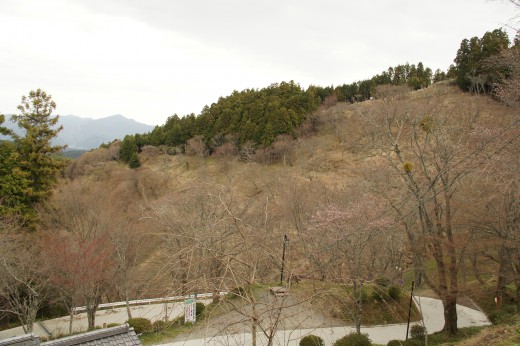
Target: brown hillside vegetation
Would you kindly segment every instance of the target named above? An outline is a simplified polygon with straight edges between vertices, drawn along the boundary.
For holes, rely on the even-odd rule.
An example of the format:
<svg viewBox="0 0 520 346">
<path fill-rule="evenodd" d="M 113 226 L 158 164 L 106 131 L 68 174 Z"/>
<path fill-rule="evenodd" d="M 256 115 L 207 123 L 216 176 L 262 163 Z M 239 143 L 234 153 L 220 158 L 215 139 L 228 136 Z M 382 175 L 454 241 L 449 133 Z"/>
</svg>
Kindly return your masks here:
<svg viewBox="0 0 520 346">
<path fill-rule="evenodd" d="M 518 129 L 510 122 L 515 110 L 488 97 L 462 93 L 454 87 L 440 83 L 419 91 L 390 93 L 389 97 L 353 104 L 339 103 L 314 115 L 320 124 L 318 133 L 297 138 L 281 137 L 268 151 L 258 151 L 249 162 L 241 160 L 231 152 L 212 155 L 167 155 L 165 148 L 145 147 L 140 154 L 141 167 L 133 170 L 116 161 L 119 143 L 92 151 L 73 162 L 48 205 L 49 217 L 45 227 L 58 231 L 67 227 L 67 215 L 84 227 L 83 241 L 102 243 L 106 238 L 119 256 L 105 261 L 106 274 L 99 278 L 100 285 L 86 287 L 79 300 L 88 300 L 90 290 L 97 299 L 112 300 L 229 290 L 252 307 L 244 317 L 254 328 L 273 328 L 277 325 L 257 324 L 254 289 L 258 285 L 279 284 L 282 264 L 282 239 L 288 236 L 283 278 L 286 283 L 309 280 L 343 285 L 350 296 L 350 318 L 356 324 L 362 323 L 363 304 L 368 303 L 373 291 L 382 292 L 382 300 L 388 300 L 388 287 L 401 285 L 405 277 L 414 277 L 417 284 L 427 285 L 449 305 L 460 293 L 473 296 L 470 283 L 476 280 L 498 289 L 505 299 L 512 294 L 507 284 L 514 281 L 516 273 L 504 263 L 518 240 L 493 231 L 495 211 L 490 206 L 506 205 L 506 193 L 518 177 Z M 84 199 L 85 205 L 72 210 L 65 208 L 65 199 L 75 195 Z M 95 234 L 90 213 L 103 216 L 105 233 Z"/>
</svg>

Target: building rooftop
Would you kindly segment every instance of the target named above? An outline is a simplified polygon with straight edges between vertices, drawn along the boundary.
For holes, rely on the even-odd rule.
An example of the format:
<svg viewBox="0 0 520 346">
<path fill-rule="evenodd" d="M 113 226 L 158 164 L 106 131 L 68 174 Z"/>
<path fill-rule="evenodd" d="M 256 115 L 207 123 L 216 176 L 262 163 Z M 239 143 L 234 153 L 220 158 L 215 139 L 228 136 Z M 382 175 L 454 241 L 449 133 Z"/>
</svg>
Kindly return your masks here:
<svg viewBox="0 0 520 346">
<path fill-rule="evenodd" d="M 40 343 L 40 338 L 32 334 L 25 335 L 2 340 L 0 340 L 0 346 L 77 346 L 140 346 L 141 343 L 133 329 L 126 325 L 97 330 L 46 342 Z"/>
<path fill-rule="evenodd" d="M 70 346 L 74 345 L 87 346 L 99 346 L 103 345 L 112 346 L 140 346 L 141 344 L 134 330 L 126 324 L 125 325 L 116 327 L 97 330 L 64 338 L 42 343 L 41 346 Z"/>
<path fill-rule="evenodd" d="M 36 346 L 40 345 L 40 341 L 39 337 L 32 334 L 25 334 L 27 335 L 18 336 L 2 340 L 0 340 L 0 346 Z"/>
</svg>

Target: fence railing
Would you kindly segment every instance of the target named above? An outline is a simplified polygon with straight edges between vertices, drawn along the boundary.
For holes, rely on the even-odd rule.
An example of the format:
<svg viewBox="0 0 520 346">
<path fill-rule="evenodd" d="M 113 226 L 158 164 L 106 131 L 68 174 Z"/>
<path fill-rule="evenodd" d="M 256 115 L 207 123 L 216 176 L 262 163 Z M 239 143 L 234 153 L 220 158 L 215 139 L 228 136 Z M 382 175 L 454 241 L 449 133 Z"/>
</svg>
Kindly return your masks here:
<svg viewBox="0 0 520 346">
<path fill-rule="evenodd" d="M 130 306 L 137 305 L 156 304 L 166 302 L 171 302 L 182 301 L 186 299 L 193 298 L 197 299 L 202 298 L 209 298 L 214 296 L 214 293 L 203 293 L 201 294 L 194 294 L 183 296 L 177 296 L 157 298 L 134 300 L 129 301 L 128 303 Z M 126 306 L 126 302 L 124 301 L 122 302 L 106 303 L 97 305 L 99 309 L 122 307 Z M 75 307 L 73 310 L 75 314 L 87 311 L 86 310 L 86 306 L 82 306 L 80 307 Z M 228 294 L 228 292 L 223 291 L 218 294 L 222 296 Z"/>
</svg>

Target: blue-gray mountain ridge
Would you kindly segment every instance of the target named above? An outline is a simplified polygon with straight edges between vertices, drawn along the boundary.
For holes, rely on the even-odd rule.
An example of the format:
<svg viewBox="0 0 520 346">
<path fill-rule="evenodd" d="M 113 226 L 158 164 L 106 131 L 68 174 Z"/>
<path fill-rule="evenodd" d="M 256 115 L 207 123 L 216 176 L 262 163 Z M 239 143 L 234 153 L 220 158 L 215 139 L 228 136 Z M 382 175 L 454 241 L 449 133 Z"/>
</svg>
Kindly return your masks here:
<svg viewBox="0 0 520 346">
<path fill-rule="evenodd" d="M 59 116 L 59 125 L 63 125 L 63 129 L 52 143 L 58 145 L 67 145 L 69 149 L 81 149 L 88 150 L 97 148 L 103 143 L 109 143 L 116 139 L 122 139 L 127 135 L 147 133 L 153 130 L 154 126 L 144 124 L 120 115 L 115 115 L 99 119 L 85 118 L 72 115 Z M 19 135 L 23 135 L 23 131 L 10 121 L 10 116 L 6 115 L 6 120 L 4 126 L 11 129 Z"/>
</svg>

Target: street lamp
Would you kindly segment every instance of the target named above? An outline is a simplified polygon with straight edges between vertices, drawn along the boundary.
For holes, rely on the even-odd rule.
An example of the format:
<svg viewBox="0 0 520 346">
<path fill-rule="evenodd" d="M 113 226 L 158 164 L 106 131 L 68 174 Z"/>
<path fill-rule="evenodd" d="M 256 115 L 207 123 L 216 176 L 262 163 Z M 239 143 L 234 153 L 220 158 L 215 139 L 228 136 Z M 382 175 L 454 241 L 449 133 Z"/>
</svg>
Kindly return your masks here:
<svg viewBox="0 0 520 346">
<path fill-rule="evenodd" d="M 281 269 L 280 286 L 281 286 L 283 282 L 284 274 L 285 254 L 286 250 L 286 245 L 288 244 L 289 240 L 287 234 L 284 234 L 283 241 L 283 247 L 282 260 Z"/>
</svg>

